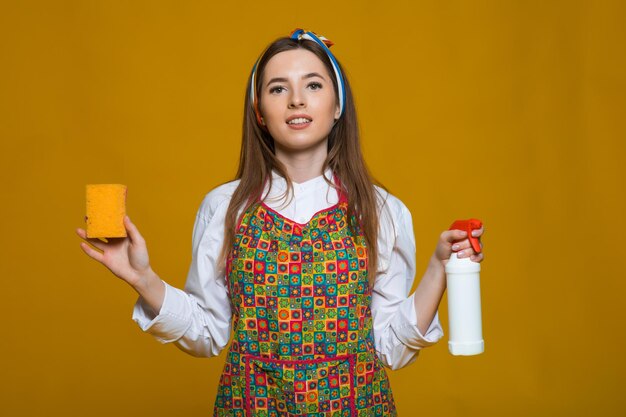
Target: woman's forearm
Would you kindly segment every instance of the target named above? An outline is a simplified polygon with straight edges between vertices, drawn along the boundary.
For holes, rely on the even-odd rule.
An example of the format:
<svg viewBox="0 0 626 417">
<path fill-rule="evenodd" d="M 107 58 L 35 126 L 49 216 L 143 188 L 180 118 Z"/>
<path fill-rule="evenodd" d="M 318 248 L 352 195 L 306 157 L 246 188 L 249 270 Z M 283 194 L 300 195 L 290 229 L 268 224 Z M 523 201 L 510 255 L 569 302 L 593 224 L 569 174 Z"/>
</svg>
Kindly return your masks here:
<svg viewBox="0 0 626 417">
<path fill-rule="evenodd" d="M 430 260 L 429 264 L 413 296 L 417 319 L 417 324 L 421 333 L 425 334 L 437 311 L 440 302 L 446 287 L 445 266 L 433 255 Z"/>
<path fill-rule="evenodd" d="M 149 273 L 141 279 L 133 287 L 138 294 L 143 298 L 153 311 L 155 316 L 159 314 L 165 297 L 165 285 L 155 272 L 150 269 Z"/>
</svg>

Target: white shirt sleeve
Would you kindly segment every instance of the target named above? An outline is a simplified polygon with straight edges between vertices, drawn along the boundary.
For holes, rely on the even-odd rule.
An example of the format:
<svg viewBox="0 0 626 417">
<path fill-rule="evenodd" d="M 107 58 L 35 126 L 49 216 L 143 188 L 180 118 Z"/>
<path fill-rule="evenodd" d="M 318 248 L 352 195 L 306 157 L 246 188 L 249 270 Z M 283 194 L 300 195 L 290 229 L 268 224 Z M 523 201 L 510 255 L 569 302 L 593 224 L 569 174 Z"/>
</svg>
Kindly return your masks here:
<svg viewBox="0 0 626 417">
<path fill-rule="evenodd" d="M 415 239 L 410 211 L 401 201 L 392 195 L 381 191 L 388 196 L 380 212 L 379 247 L 379 263 L 376 280 L 373 287 L 371 307 L 373 322 L 375 346 L 378 355 L 384 365 L 394 370 L 410 365 L 417 359 L 420 349 L 433 345 L 444 335 L 437 313 L 434 317 L 425 335 L 419 332 L 413 294 L 409 296 L 408 294 L 413 284 L 416 270 Z"/>
<path fill-rule="evenodd" d="M 229 199 L 224 197 L 223 188 L 218 187 L 207 194 L 202 203 L 196 217 L 192 235 L 192 259 L 184 291 L 165 283 L 165 296 L 160 312 L 155 317 L 150 308 L 140 296 L 133 309 L 132 318 L 144 332 L 151 334 L 161 343 L 173 342 L 177 347 L 193 356 L 202 357 L 217 356 L 230 340 L 232 311 L 223 267 L 218 269 L 218 258 L 224 238 L 224 221 Z"/>
</svg>

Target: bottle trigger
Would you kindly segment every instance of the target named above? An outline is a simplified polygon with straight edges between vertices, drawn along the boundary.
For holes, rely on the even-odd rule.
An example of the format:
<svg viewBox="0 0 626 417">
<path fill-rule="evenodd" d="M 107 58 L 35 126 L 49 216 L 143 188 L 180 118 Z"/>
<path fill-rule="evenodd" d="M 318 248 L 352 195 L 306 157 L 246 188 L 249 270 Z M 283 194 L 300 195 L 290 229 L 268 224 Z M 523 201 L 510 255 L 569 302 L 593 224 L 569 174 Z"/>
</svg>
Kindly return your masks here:
<svg viewBox="0 0 626 417">
<path fill-rule="evenodd" d="M 480 243 L 478 237 L 474 237 L 471 231 L 482 228 L 482 223 L 479 219 L 472 219 L 474 218 L 466 220 L 458 220 L 453 223 L 449 229 L 450 230 L 461 230 L 466 232 L 470 243 L 473 249 L 476 253 L 480 253 L 481 251 Z"/>
</svg>

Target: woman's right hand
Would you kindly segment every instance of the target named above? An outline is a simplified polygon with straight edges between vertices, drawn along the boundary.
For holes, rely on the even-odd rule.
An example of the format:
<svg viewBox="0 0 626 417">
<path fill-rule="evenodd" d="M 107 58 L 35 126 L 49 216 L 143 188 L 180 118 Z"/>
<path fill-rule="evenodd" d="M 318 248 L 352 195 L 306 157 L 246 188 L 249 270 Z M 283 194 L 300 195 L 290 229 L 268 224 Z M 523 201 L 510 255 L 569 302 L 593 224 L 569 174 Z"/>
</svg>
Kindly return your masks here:
<svg viewBox="0 0 626 417">
<path fill-rule="evenodd" d="M 128 216 L 124 216 L 124 224 L 128 236 L 124 238 L 109 238 L 107 243 L 95 238 L 87 238 L 85 229 L 80 228 L 76 229 L 76 233 L 83 239 L 103 252 L 97 251 L 84 242 L 81 242 L 81 247 L 87 255 L 106 266 L 113 274 L 125 281 L 135 288 L 146 278 L 153 272 L 150 266 L 148 253 L 145 241 L 134 224 L 130 220 Z"/>
</svg>

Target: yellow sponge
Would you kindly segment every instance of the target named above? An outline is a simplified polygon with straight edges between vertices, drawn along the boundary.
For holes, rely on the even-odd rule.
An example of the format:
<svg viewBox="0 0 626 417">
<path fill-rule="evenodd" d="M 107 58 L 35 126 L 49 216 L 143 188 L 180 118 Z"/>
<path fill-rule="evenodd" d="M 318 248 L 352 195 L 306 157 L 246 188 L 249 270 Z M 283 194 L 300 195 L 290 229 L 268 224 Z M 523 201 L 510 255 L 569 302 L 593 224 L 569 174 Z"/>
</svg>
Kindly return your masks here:
<svg viewBox="0 0 626 417">
<path fill-rule="evenodd" d="M 127 236 L 126 230 L 123 223 L 124 216 L 126 215 L 126 202 L 127 186 L 120 184 L 88 184 L 86 187 L 86 232 L 88 238 L 102 238 L 125 237 Z"/>
</svg>

